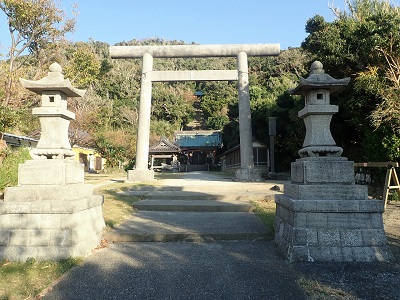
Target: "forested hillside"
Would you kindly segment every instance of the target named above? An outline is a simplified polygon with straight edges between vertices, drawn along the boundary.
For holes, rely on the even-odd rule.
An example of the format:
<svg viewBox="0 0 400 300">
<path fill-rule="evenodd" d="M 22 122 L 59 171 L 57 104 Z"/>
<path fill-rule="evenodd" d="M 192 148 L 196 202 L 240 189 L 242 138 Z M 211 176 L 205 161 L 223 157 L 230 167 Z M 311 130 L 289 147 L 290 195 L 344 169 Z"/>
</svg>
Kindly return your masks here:
<svg viewBox="0 0 400 300">
<path fill-rule="evenodd" d="M 305 21 L 308 37 L 301 46 L 285 50 L 277 57 L 249 57 L 250 92 L 254 138 L 268 144 L 268 117 L 277 117 L 277 130 L 276 145 L 278 170 L 287 170 L 301 147 L 305 132 L 303 122 L 297 116 L 297 112 L 304 106 L 303 99 L 289 95 L 287 90 L 296 86 L 300 76 L 307 77 L 311 63 L 316 59 L 322 62 L 327 73 L 336 78 L 351 77 L 351 84 L 345 91 L 332 97 L 331 102 L 340 105 L 340 113 L 334 116 L 331 127 L 336 142 L 345 149 L 344 155 L 356 161 L 374 160 L 378 161 L 397 160 L 399 156 L 400 137 L 399 97 L 400 57 L 400 13 L 398 8 L 382 1 L 366 0 L 348 1 L 348 10 L 344 13 L 333 8 L 337 20 L 329 24 L 319 15 Z M 95 41 L 72 43 L 63 38 L 66 31 L 71 30 L 74 20 L 63 20 L 67 26 L 55 36 L 35 37 L 31 40 L 25 40 L 28 46 L 18 56 L 16 51 L 8 53 L 0 63 L 0 96 L 2 104 L 0 108 L 0 131 L 22 134 L 28 134 L 39 127 L 38 120 L 30 115 L 31 108 L 37 105 L 39 98 L 21 87 L 17 78 L 39 79 L 45 76 L 51 63 L 56 61 L 62 65 L 65 75 L 75 87 L 87 89 L 87 95 L 82 99 L 69 99 L 69 109 L 77 114 L 70 127 L 89 132 L 97 149 L 106 157 L 111 165 L 121 161 L 129 163 L 135 155 L 135 139 L 137 127 L 139 103 L 141 60 L 112 60 L 109 55 L 107 43 Z M 237 82 L 173 82 L 153 84 L 151 143 L 163 136 L 171 137 L 175 130 L 185 129 L 195 116 L 195 107 L 200 110 L 203 128 L 223 130 L 225 150 L 238 144 Z M 183 70 L 236 69 L 236 60 L 231 58 L 154 59 L 154 70 Z M 0 7 L 13 21 L 10 26 L 17 31 L 23 31 L 27 21 L 18 17 L 19 10 L 11 5 L 16 1 L 0 1 Z M 142 40 L 123 41 L 118 45 L 158 45 L 185 44 L 185 41 L 168 41 L 157 38 Z M 195 91 L 203 91 L 204 97 L 195 96 Z M 50 14 L 45 9 L 36 14 Z"/>
</svg>

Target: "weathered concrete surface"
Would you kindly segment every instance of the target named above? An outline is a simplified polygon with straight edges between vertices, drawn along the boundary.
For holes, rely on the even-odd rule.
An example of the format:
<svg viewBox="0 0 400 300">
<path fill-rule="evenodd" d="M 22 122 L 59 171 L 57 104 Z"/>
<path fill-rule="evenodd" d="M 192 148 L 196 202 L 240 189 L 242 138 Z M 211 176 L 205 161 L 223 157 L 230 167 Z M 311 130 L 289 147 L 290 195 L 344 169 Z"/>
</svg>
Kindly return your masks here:
<svg viewBox="0 0 400 300">
<path fill-rule="evenodd" d="M 74 269 L 51 289 L 43 298 L 52 300 L 63 299 L 75 300 L 82 299 L 139 299 L 143 300 L 164 299 L 184 300 L 189 299 L 230 299 L 234 300 L 251 299 L 307 299 L 305 294 L 296 283 L 297 276 L 292 270 L 291 266 L 285 263 L 281 257 L 277 255 L 271 242 L 251 242 L 242 241 L 236 242 L 201 243 L 120 243 L 111 245 L 87 258 L 85 264 Z"/>
<path fill-rule="evenodd" d="M 153 58 L 148 52 L 143 55 L 142 69 L 142 73 L 140 93 L 140 103 L 138 121 L 137 148 L 136 146 L 136 162 L 135 169 L 136 173 L 148 171 L 148 154 L 149 148 L 150 126 L 151 107 L 152 85 L 152 79 L 151 77 L 153 65 Z M 132 181 L 132 174 L 128 179 L 128 181 Z M 147 172 L 148 177 L 151 173 Z M 138 178 L 141 175 L 136 174 Z"/>
<path fill-rule="evenodd" d="M 110 242 L 124 242 L 151 241 L 155 242 L 176 241 L 202 241 L 225 240 L 248 240 L 265 239 L 269 232 L 265 225 L 252 213 L 253 205 L 251 201 L 271 199 L 276 192 L 268 190 L 271 185 L 258 183 L 239 183 L 224 179 L 211 173 L 192 172 L 181 176 L 187 180 L 174 179 L 163 180 L 161 186 L 137 186 L 123 194 L 138 196 L 144 199 L 132 205 L 139 211 L 133 214 L 131 218 L 120 226 L 108 232 L 103 236 Z"/>
<path fill-rule="evenodd" d="M 134 207 L 142 211 L 185 211 L 208 212 L 251 212 L 253 208 L 251 204 L 243 202 L 226 200 L 222 201 L 199 199 L 201 200 L 193 200 L 191 197 L 191 200 L 156 200 L 143 200 L 135 203 Z"/>
<path fill-rule="evenodd" d="M 266 239 L 268 230 L 254 214 L 239 212 L 194 212 L 182 211 L 178 212 L 164 211 L 141 211 L 136 213 L 127 221 L 118 227 L 105 233 L 104 236 L 109 242 L 149 242 L 194 241 L 236 240 L 249 240 Z"/>
<path fill-rule="evenodd" d="M 154 180 L 154 170 L 144 169 L 136 169 L 132 170 L 128 170 L 127 173 L 127 181 L 130 182 L 143 182 L 150 181 Z"/>
<path fill-rule="evenodd" d="M 152 82 L 178 81 L 238 81 L 238 74 L 237 70 L 198 70 L 194 71 L 152 71 Z"/>
<path fill-rule="evenodd" d="M 237 56 L 240 52 L 244 52 L 251 56 L 265 56 L 269 55 L 274 56 L 279 55 L 280 51 L 280 44 L 217 44 L 213 45 L 184 45 L 150 46 L 110 46 L 110 52 L 111 58 L 116 58 L 120 59 L 125 58 L 141 58 L 146 52 L 155 57 L 165 58 L 182 57 L 222 57 L 224 56 L 233 57 Z"/>
</svg>

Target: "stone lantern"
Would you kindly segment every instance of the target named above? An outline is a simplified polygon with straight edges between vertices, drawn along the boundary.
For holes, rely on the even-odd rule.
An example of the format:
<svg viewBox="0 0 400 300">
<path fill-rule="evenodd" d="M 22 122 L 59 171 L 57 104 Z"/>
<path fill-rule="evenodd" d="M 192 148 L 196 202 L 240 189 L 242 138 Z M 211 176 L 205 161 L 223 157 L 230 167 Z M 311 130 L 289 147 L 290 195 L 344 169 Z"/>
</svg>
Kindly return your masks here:
<svg viewBox="0 0 400 300">
<path fill-rule="evenodd" d="M 41 136 L 36 148 L 31 151 L 32 158 L 37 159 L 66 159 L 73 158 L 75 154 L 71 149 L 68 137 L 68 129 L 70 121 L 75 119 L 75 114 L 67 110 L 67 97 L 83 97 L 86 91 L 77 89 L 73 87 L 68 79 L 64 79 L 61 66 L 54 62 L 50 67 L 47 77 L 37 81 L 33 81 L 20 79 L 23 86 L 31 91 L 41 95 L 41 107 L 33 108 L 33 115 L 38 116 L 41 124 Z"/>
<path fill-rule="evenodd" d="M 299 117 L 303 118 L 306 126 L 306 133 L 303 146 L 299 151 L 300 158 L 291 164 L 291 182 L 284 185 L 284 195 L 276 195 L 275 241 L 283 255 L 290 261 L 369 261 L 390 260 L 392 255 L 388 247 L 384 231 L 382 218 L 383 206 L 381 201 L 368 199 L 367 186 L 355 185 L 354 176 L 354 163 L 346 158 L 341 156 L 343 149 L 337 146 L 331 135 L 330 126 L 332 115 L 338 112 L 338 106 L 330 104 L 330 95 L 341 90 L 349 82 L 349 78 L 335 79 L 325 73 L 322 64 L 316 60 L 311 67 L 311 73 L 309 77 L 300 79 L 300 84 L 289 92 L 305 96 L 305 107 L 298 112 Z"/>
<path fill-rule="evenodd" d="M 344 150 L 340 147 L 337 147 L 330 130 L 330 126 L 332 115 L 338 112 L 338 105 L 330 105 L 330 94 L 340 91 L 343 87 L 349 83 L 350 78 L 336 79 L 325 73 L 321 62 L 315 61 L 312 65 L 310 75 L 307 79 L 301 78 L 299 86 L 289 91 L 294 95 L 303 95 L 305 98 L 305 107 L 299 111 L 298 116 L 303 119 L 306 127 L 306 135 L 304 140 L 303 147 L 299 152 L 300 157 L 336 156 L 340 156 Z"/>
<path fill-rule="evenodd" d="M 39 117 L 41 125 L 41 136 L 36 149 L 32 149 L 30 153 L 33 159 L 19 165 L 18 176 L 18 186 L 5 188 L 4 202 L 0 201 L 0 228 L 2 235 L 0 242 L 0 259 L 17 260 L 25 260 L 29 258 L 44 260 L 55 260 L 73 257 L 85 256 L 100 243 L 103 229 L 105 225 L 102 213 L 103 196 L 93 194 L 93 185 L 84 184 L 84 166 L 74 159 L 74 154 L 68 139 L 68 129 L 70 121 L 74 119 L 74 114 L 67 109 L 67 97 L 82 97 L 86 91 L 73 88 L 68 79 L 64 79 L 60 65 L 55 63 L 50 66 L 50 71 L 46 77 L 38 81 L 20 80 L 23 86 L 29 90 L 42 96 L 41 106 L 33 109 L 33 114 Z"/>
</svg>

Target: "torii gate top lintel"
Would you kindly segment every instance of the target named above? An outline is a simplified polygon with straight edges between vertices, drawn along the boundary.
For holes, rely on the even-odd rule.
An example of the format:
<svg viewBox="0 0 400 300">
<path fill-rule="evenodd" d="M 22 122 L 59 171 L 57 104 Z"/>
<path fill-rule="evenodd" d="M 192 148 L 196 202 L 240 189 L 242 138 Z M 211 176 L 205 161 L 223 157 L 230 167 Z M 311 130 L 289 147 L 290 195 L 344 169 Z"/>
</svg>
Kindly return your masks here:
<svg viewBox="0 0 400 300">
<path fill-rule="evenodd" d="M 156 58 L 200 57 L 236 57 L 240 52 L 244 52 L 249 56 L 275 56 L 280 54 L 280 44 L 212 44 L 210 45 L 173 45 L 151 46 L 110 46 L 110 52 L 111 58 L 123 59 L 124 58 L 142 58 L 146 52 Z"/>
</svg>

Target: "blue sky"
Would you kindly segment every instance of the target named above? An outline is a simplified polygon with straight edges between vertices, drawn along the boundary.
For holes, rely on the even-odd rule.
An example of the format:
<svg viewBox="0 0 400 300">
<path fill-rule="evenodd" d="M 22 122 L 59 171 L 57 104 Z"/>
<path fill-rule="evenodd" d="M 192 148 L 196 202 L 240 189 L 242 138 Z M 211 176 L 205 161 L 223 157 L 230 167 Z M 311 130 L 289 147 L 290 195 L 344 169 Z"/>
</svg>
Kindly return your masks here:
<svg viewBox="0 0 400 300">
<path fill-rule="evenodd" d="M 201 44 L 231 44 L 254 43 L 280 43 L 283 50 L 289 47 L 298 47 L 307 35 L 304 29 L 307 20 L 317 14 L 324 16 L 326 20 L 331 21 L 335 18 L 328 6 L 331 0 L 234 0 L 202 0 L 196 1 L 182 0 L 61 0 L 61 6 L 67 11 L 71 11 L 71 3 L 79 4 L 76 30 L 69 38 L 75 42 L 80 41 L 87 41 L 91 38 L 97 41 L 107 42 L 112 45 L 118 42 L 135 39 L 139 40 L 152 37 L 158 37 L 171 40 L 182 40 L 188 43 L 193 42 Z M 0 41 L 4 51 L 9 39 L 6 23 L 3 14 L 0 18 Z M 336 0 L 334 5 L 344 8 L 344 0 Z"/>
</svg>

